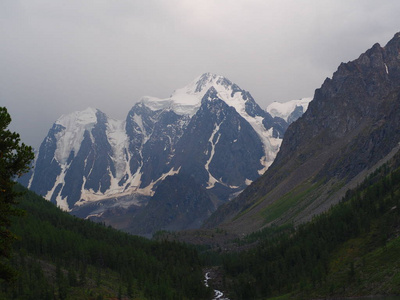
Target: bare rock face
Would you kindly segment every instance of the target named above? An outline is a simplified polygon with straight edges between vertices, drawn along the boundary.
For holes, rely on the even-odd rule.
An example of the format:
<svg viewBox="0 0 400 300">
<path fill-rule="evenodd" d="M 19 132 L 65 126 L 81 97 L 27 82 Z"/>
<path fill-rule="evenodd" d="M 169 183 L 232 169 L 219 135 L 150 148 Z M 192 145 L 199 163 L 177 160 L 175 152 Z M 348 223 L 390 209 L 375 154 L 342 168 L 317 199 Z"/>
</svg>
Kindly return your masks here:
<svg viewBox="0 0 400 300">
<path fill-rule="evenodd" d="M 23 181 L 31 189 L 71 213 L 83 218 L 91 218 L 134 233 L 148 234 L 161 229 L 176 230 L 197 227 L 221 204 L 228 201 L 254 181 L 270 166 L 277 153 L 288 123 L 280 117 L 273 117 L 259 106 L 249 93 L 222 76 L 205 73 L 183 88 L 177 90 L 168 98 L 145 97 L 131 108 L 125 120 L 113 120 L 97 109 L 91 108 L 60 117 L 55 123 L 41 145 L 30 180 L 24 177 Z M 166 185 L 179 186 L 178 193 L 172 192 Z M 179 206 L 178 210 L 171 210 L 172 205 Z M 187 211 L 188 217 L 182 216 Z M 156 214 L 157 222 L 153 220 Z"/>
<path fill-rule="evenodd" d="M 202 225 L 203 221 L 215 211 L 215 205 L 211 199 L 210 195 L 199 185 L 195 181 L 193 177 L 182 174 L 178 174 L 173 176 L 168 176 L 158 187 L 155 194 L 149 201 L 146 207 L 136 212 L 131 219 L 129 225 L 126 226 L 126 230 L 133 233 L 145 235 L 150 234 L 161 229 L 170 231 L 198 228 Z"/>
<path fill-rule="evenodd" d="M 359 175 L 371 169 L 397 147 L 400 140 L 400 73 L 400 35 L 398 32 L 384 48 L 377 44 L 353 61 L 341 64 L 331 78 L 327 78 L 320 88 L 316 90 L 313 100 L 302 117 L 290 125 L 286 132 L 279 152 L 273 164 L 262 177 L 255 182 L 238 197 L 218 210 L 209 220 L 205 227 L 212 227 L 225 222 L 225 226 L 233 230 L 252 231 L 271 222 L 300 221 L 310 219 L 312 215 L 320 212 L 339 200 L 339 191 Z M 299 195 L 297 200 L 288 204 L 291 193 Z M 278 203 L 283 203 L 284 211 L 277 210 Z M 274 217 L 269 211 L 277 212 Z"/>
<path fill-rule="evenodd" d="M 311 102 L 306 114 L 286 132 L 286 137 L 282 144 L 281 153 L 277 158 L 277 164 L 286 158 L 294 150 L 301 150 L 297 155 L 306 158 L 322 147 L 328 147 L 339 142 L 345 144 L 338 153 L 332 153 L 328 163 L 322 169 L 318 176 L 319 178 L 337 176 L 341 179 L 347 177 L 352 178 L 365 168 L 370 167 L 387 154 L 398 143 L 398 136 L 392 129 L 396 128 L 396 120 L 398 116 L 398 108 L 396 104 L 400 86 L 400 61 L 398 57 L 400 35 L 396 34 L 394 38 L 383 48 L 376 44 L 357 59 L 351 62 L 341 64 L 331 79 L 327 79 L 321 87 L 315 92 L 314 101 Z M 308 147 L 307 142 L 313 141 L 315 147 Z"/>
</svg>

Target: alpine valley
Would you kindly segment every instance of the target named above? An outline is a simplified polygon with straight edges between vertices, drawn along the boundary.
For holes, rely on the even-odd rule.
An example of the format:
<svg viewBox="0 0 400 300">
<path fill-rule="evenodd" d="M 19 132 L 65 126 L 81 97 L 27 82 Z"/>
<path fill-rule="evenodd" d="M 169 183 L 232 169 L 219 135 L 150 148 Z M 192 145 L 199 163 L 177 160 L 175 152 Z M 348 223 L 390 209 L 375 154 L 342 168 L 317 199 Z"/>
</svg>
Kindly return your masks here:
<svg viewBox="0 0 400 300">
<path fill-rule="evenodd" d="M 22 237 L 15 247 L 16 254 L 12 263 L 23 275 L 15 286 L 0 285 L 0 298 L 13 299 L 65 299 L 102 299 L 106 298 L 133 299 L 208 299 L 226 296 L 230 299 L 345 299 L 349 297 L 400 295 L 400 32 L 383 47 L 377 44 L 352 61 L 341 64 L 331 78 L 327 78 L 311 99 L 271 104 L 265 111 L 258 106 L 250 94 L 220 75 L 204 74 L 166 99 L 144 98 L 132 107 L 125 121 L 112 120 L 99 110 L 91 109 L 63 116 L 57 120 L 39 149 L 33 173 L 21 179 L 29 188 L 74 215 L 99 221 L 131 233 L 154 236 L 152 241 L 71 216 L 30 191 L 22 198 L 19 205 L 27 211 L 27 219 L 17 218 L 13 231 Z M 75 269 L 81 271 L 78 279 Z"/>
<path fill-rule="evenodd" d="M 43 196 L 61 208 L 79 217 L 104 222 L 114 227 L 134 234 L 149 235 L 161 229 L 172 231 L 197 228 L 222 204 L 226 203 L 240 193 L 268 169 L 275 158 L 287 128 L 306 111 L 311 98 L 280 103 L 274 102 L 265 110 L 261 109 L 249 93 L 222 76 L 207 73 L 200 76 L 185 87 L 174 91 L 170 97 L 163 99 L 144 97 L 132 107 L 125 120 L 113 120 L 97 109 L 89 108 L 83 111 L 61 116 L 49 131 L 38 151 L 33 172 L 24 177 L 21 182 L 33 191 Z"/>
</svg>

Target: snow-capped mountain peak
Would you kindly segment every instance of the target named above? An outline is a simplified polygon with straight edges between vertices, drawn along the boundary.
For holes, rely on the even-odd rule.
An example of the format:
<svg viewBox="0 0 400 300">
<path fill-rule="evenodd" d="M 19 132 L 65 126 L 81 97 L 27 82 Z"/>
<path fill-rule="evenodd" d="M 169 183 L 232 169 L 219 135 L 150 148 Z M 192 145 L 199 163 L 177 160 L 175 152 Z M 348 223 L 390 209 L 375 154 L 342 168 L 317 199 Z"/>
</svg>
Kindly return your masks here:
<svg viewBox="0 0 400 300">
<path fill-rule="evenodd" d="M 64 164 L 69 157 L 72 151 L 76 154 L 79 150 L 86 130 L 90 131 L 94 126 L 97 122 L 97 115 L 98 110 L 94 108 L 89 107 L 84 110 L 71 113 L 66 115 L 62 115 L 54 124 L 58 125 L 65 130 L 61 130 L 56 134 L 57 144 L 57 149 L 55 155 L 55 157 L 59 163 Z"/>
<path fill-rule="evenodd" d="M 311 101 L 313 99 L 309 97 L 307 98 L 302 98 L 298 100 L 293 100 L 282 103 L 280 102 L 276 102 L 276 101 L 267 106 L 267 112 L 273 117 L 279 117 L 287 121 L 290 114 L 294 111 L 297 106 L 301 106 L 303 108 L 303 112 L 307 111 L 308 105 Z"/>
<path fill-rule="evenodd" d="M 225 89 L 232 89 L 232 86 L 236 85 L 234 84 L 229 80 L 221 75 L 217 75 L 212 73 L 204 73 L 198 77 L 191 83 L 185 87 L 187 91 L 193 94 L 195 93 L 204 95 L 211 86 L 213 86 L 216 90 Z"/>
<path fill-rule="evenodd" d="M 192 116 L 200 108 L 202 98 L 212 86 L 220 95 L 220 98 L 224 101 L 232 97 L 234 93 L 242 90 L 235 84 L 234 84 L 225 77 L 211 73 L 204 73 L 185 86 L 174 91 L 169 98 L 159 98 L 147 96 L 142 98 L 141 102 L 151 109 L 153 110 L 170 109 L 179 115 L 187 115 Z"/>
<path fill-rule="evenodd" d="M 130 109 L 125 120 L 113 120 L 97 109 L 91 108 L 61 116 L 49 131 L 40 148 L 29 187 L 64 209 L 85 217 L 106 211 L 108 206 L 134 205 L 138 209 L 146 206 L 147 202 L 154 197 L 159 189 L 165 187 L 165 179 L 176 175 L 180 178 L 192 178 L 196 185 L 196 191 L 201 190 L 215 200 L 211 206 L 226 202 L 257 178 L 270 166 L 278 151 L 288 123 L 280 118 L 274 118 L 265 111 L 261 109 L 249 93 L 222 76 L 206 72 L 187 85 L 174 91 L 168 98 L 144 97 Z M 182 191 L 186 203 L 192 203 L 188 197 L 197 197 L 198 192 Z M 290 112 L 291 105 L 282 106 Z M 101 203 L 108 204 L 101 208 Z"/>
<path fill-rule="evenodd" d="M 96 123 L 96 114 L 98 110 L 94 108 L 90 107 L 89 107 L 82 111 L 77 111 L 66 115 L 62 115 L 55 123 L 61 125 L 65 127 L 73 127 L 76 123 L 76 126 L 90 126 Z"/>
</svg>

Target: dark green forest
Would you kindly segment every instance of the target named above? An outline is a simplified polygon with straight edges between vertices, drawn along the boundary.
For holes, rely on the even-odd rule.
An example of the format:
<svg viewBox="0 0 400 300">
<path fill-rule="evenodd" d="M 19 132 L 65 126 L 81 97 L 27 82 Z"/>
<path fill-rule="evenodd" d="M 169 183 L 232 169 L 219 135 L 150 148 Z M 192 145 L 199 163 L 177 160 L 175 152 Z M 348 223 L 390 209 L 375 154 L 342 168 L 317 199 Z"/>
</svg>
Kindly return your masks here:
<svg viewBox="0 0 400 300">
<path fill-rule="evenodd" d="M 271 226 L 235 242 L 239 244 L 258 244 L 249 250 L 239 252 L 217 253 L 170 241 L 153 241 L 130 235 L 94 222 L 79 219 L 61 211 L 49 202 L 17 185 L 17 191 L 24 194 L 18 198 L 20 208 L 26 211 L 25 216 L 14 218 L 11 230 L 20 238 L 14 243 L 14 253 L 10 263 L 20 276 L 12 283 L 1 282 L 0 299 L 210 299 L 213 291 L 204 287 L 202 267 L 218 264 L 222 272 L 224 288 L 231 299 L 266 299 L 278 297 L 302 299 L 383 294 L 400 294 L 400 166 L 400 154 L 396 159 L 378 169 L 354 190 L 349 190 L 341 202 L 325 213 L 314 218 L 311 222 L 295 227 L 289 223 L 284 226 Z"/>
<path fill-rule="evenodd" d="M 246 237 L 241 243 L 260 241 L 254 249 L 237 253 L 228 253 L 219 258 L 224 275 L 225 288 L 233 299 L 298 298 L 302 299 L 350 296 L 358 296 L 380 294 L 399 295 L 400 290 L 400 181 L 399 154 L 396 159 L 380 168 L 368 177 L 357 189 L 348 191 L 340 203 L 325 213 L 314 218 L 311 222 L 295 227 L 289 224 L 282 227 L 270 227 Z"/>
<path fill-rule="evenodd" d="M 266 299 L 278 297 L 302 299 L 383 294 L 400 294 L 400 166 L 400 154 L 396 159 L 378 169 L 354 190 L 349 190 L 341 202 L 325 213 L 314 218 L 311 222 L 295 227 L 289 223 L 284 226 L 271 226 L 235 242 L 240 245 L 257 243 L 249 250 L 239 252 L 217 253 L 170 241 L 153 241 L 130 235 L 94 222 L 79 219 L 61 211 L 52 204 L 17 185 L 18 192 L 24 191 L 24 195 L 19 198 L 19 207 L 27 212 L 24 217 L 14 217 L 12 230 L 19 238 L 14 244 L 14 254 L 10 263 L 19 273 L 18 279 L 11 284 L 1 283 L 0 298 L 9 299 L 210 299 L 213 291 L 204 287 L 202 267 L 218 264 L 222 272 L 224 288 L 231 299 Z"/>
<path fill-rule="evenodd" d="M 160 238 L 156 241 L 130 235 L 98 223 L 80 219 L 62 211 L 41 197 L 19 185 L 14 186 L 14 194 L 18 196 L 16 209 L 21 212 L 11 217 L 11 232 L 18 237 L 13 244 L 13 252 L 5 269 L 15 270 L 17 275 L 13 281 L 0 280 L 0 299 L 212 299 L 212 288 L 205 288 L 203 268 L 217 267 L 223 291 L 232 299 L 303 299 L 381 295 L 400 295 L 400 152 L 395 157 L 366 178 L 356 189 L 348 190 L 342 201 L 308 223 L 296 226 L 289 224 L 269 227 L 232 242 L 249 250 L 225 252 L 207 250 L 208 246 L 196 247 Z"/>
<path fill-rule="evenodd" d="M 18 192 L 23 192 L 23 196 L 18 198 L 19 203 L 18 207 L 26 211 L 25 216 L 14 218 L 11 231 L 19 237 L 14 244 L 14 251 L 10 264 L 19 274 L 16 280 L 10 283 L 0 282 L 0 299 L 169 299 L 211 299 L 211 291 L 203 285 L 203 275 L 198 254 L 194 248 L 174 242 L 161 241 L 157 242 L 129 235 L 93 222 L 79 219 L 61 211 L 52 204 L 20 186 L 16 186 Z"/>
</svg>

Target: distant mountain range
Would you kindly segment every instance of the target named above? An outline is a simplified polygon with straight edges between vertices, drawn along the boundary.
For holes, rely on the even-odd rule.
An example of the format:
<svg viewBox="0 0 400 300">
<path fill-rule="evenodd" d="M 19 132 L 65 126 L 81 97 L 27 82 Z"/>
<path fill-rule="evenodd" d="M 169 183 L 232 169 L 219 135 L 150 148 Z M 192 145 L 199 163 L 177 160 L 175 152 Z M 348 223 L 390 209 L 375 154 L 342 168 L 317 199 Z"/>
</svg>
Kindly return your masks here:
<svg viewBox="0 0 400 300">
<path fill-rule="evenodd" d="M 377 44 L 353 61 L 341 64 L 331 78 L 327 78 L 320 88 L 316 90 L 313 100 L 304 115 L 290 126 L 286 132 L 279 153 L 270 168 L 235 199 L 221 206 L 206 223 L 205 227 L 212 228 L 219 226 L 230 232 L 239 234 L 248 233 L 273 224 L 277 225 L 292 222 L 296 224 L 309 220 L 315 215 L 325 211 L 342 199 L 348 189 L 356 187 L 363 179 L 400 150 L 400 32 L 383 47 Z"/>
<path fill-rule="evenodd" d="M 261 109 L 249 93 L 222 76 L 207 73 L 200 76 L 185 87 L 174 91 L 170 97 L 163 99 L 145 97 L 133 106 L 125 120 L 113 120 L 97 109 L 92 108 L 62 116 L 57 120 L 40 146 L 33 171 L 23 182 L 31 189 L 62 208 L 82 218 L 91 218 L 109 223 L 118 228 L 139 234 L 150 234 L 159 229 L 176 230 L 200 227 L 203 222 L 220 205 L 227 202 L 242 191 L 267 170 L 275 158 L 286 130 L 290 124 L 300 117 L 307 108 L 311 98 L 272 104 L 265 110 Z"/>
<path fill-rule="evenodd" d="M 327 78 L 311 99 L 271 104 L 264 112 L 249 94 L 221 76 L 205 73 L 186 87 L 175 91 L 168 99 L 144 98 L 132 108 L 125 121 L 112 120 L 94 108 L 62 117 L 56 122 L 43 142 L 37 157 L 35 171 L 21 180 L 72 214 L 103 222 L 132 233 L 150 235 L 159 229 L 176 230 L 203 227 L 178 233 L 160 232 L 154 236 L 163 242 L 161 247 L 115 234 L 108 227 L 108 234 L 94 223 L 76 224 L 37 200 L 29 192 L 20 204 L 30 213 L 15 226 L 17 235 L 28 237 L 16 249 L 23 249 L 24 255 L 14 260 L 23 275 L 17 290 L 3 288 L 3 295 L 42 294 L 49 286 L 48 295 L 80 289 L 87 294 L 85 276 L 79 275 L 79 288 L 74 265 L 86 271 L 86 263 L 99 275 L 104 267 L 108 268 L 106 276 L 94 279 L 110 287 L 109 295 L 122 294 L 121 283 L 128 283 L 127 294 L 131 294 L 130 286 L 150 297 L 172 297 L 174 278 L 185 278 L 185 286 L 194 287 L 200 283 L 202 261 L 213 276 L 213 288 L 222 289 L 231 299 L 285 298 L 320 299 L 399 294 L 398 272 L 400 236 L 400 32 L 382 48 L 378 43 L 354 60 L 340 65 L 331 78 Z M 199 260 L 193 249 L 180 248 L 179 243 L 167 243 L 168 239 L 206 245 L 207 249 Z M 176 274 L 155 290 L 153 282 L 159 283 L 164 258 Z M 68 274 L 69 285 L 62 284 L 64 275 L 58 276 L 60 266 L 54 266 L 54 256 L 66 249 L 65 245 L 73 246 L 61 257 L 63 274 Z M 202 297 L 208 293 L 200 288 L 186 290 L 178 284 L 188 297 Z M 124 254 L 118 240 L 131 245 L 136 249 Z M 90 294 L 105 294 L 101 283 Z M 136 272 L 138 262 L 143 267 L 155 272 Z M 87 243 L 78 250 L 75 236 Z M 119 249 L 117 260 L 108 266 L 115 253 L 114 245 Z M 83 262 L 67 259 L 76 252 Z M 48 277 L 55 272 L 59 279 L 49 281 Z M 184 254 L 184 264 L 180 263 L 178 252 Z M 47 285 L 53 281 L 58 285 L 58 289 Z M 146 260 L 157 263 L 150 269 Z M 53 257 L 53 262 L 46 262 L 47 257 Z M 55 238 L 62 228 L 60 238 Z M 134 259 L 128 259 L 132 252 Z"/>
</svg>

